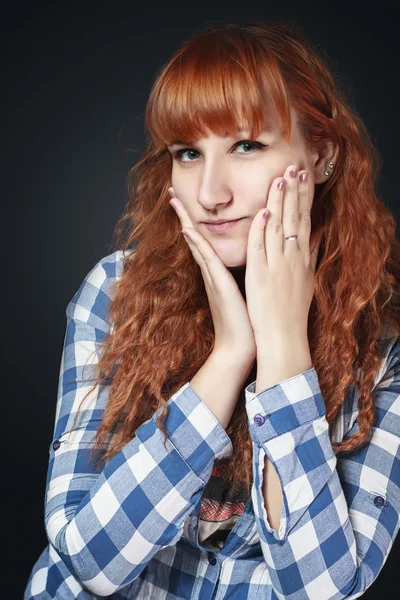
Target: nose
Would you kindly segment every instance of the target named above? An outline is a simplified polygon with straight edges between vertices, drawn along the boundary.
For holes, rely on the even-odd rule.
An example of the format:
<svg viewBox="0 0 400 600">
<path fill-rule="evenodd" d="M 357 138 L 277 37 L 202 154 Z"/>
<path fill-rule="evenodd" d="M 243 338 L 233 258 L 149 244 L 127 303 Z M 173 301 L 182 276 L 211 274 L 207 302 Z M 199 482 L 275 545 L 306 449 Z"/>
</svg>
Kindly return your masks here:
<svg viewBox="0 0 400 600">
<path fill-rule="evenodd" d="M 217 199 L 215 195 L 211 197 L 204 198 L 204 196 L 199 196 L 197 202 L 203 207 L 205 212 L 212 213 L 217 213 L 223 211 L 229 203 L 231 199 L 231 195 L 222 201 L 220 195 Z"/>
<path fill-rule="evenodd" d="M 219 180 L 218 186 L 214 181 L 212 184 L 203 180 L 203 181 L 198 191 L 197 202 L 203 207 L 205 211 L 217 211 L 217 212 L 231 202 L 232 198 L 232 193 L 228 186 L 224 185 Z"/>
</svg>

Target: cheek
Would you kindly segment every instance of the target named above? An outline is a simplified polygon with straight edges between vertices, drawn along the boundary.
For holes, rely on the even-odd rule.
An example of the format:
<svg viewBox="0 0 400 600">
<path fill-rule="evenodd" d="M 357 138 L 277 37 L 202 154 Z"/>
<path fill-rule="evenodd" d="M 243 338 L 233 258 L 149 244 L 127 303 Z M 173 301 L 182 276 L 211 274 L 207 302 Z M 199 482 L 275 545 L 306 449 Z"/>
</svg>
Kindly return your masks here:
<svg viewBox="0 0 400 600">
<path fill-rule="evenodd" d="M 243 204 L 244 214 L 254 215 L 264 206 L 266 206 L 270 187 L 271 185 L 271 178 L 264 175 L 266 174 L 261 173 L 248 178 L 244 188 L 242 187 L 239 198 L 243 199 L 242 206 Z"/>
</svg>

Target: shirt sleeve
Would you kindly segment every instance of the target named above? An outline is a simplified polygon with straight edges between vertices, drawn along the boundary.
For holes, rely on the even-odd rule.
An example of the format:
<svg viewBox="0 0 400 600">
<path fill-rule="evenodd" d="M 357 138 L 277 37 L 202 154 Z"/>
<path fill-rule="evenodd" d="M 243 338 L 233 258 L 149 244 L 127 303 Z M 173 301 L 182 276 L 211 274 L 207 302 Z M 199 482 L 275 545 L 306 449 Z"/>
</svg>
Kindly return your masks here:
<svg viewBox="0 0 400 600">
<path fill-rule="evenodd" d="M 101 421 L 110 387 L 107 383 L 97 387 L 84 402 L 75 429 L 71 431 L 76 412 L 82 399 L 94 382 L 94 368 L 99 358 L 99 345 L 104 339 L 110 327 L 107 317 L 110 284 L 115 277 L 115 256 L 111 255 L 102 259 L 87 275 L 66 309 L 67 322 L 60 368 L 54 432 L 50 446 L 44 508 L 46 533 L 49 541 L 71 573 L 85 589 L 101 596 L 109 596 L 137 578 L 157 551 L 165 547 L 176 544 L 183 532 L 184 522 L 200 499 L 204 487 L 211 475 L 214 461 L 218 458 L 229 458 L 233 452 L 231 440 L 212 412 L 197 396 L 187 382 L 168 401 L 169 411 L 164 423 L 168 435 L 166 451 L 164 447 L 164 435 L 155 422 L 156 413 L 139 427 L 134 436 L 102 469 L 95 469 L 94 462 L 89 462 L 91 442 Z"/>
<path fill-rule="evenodd" d="M 324 403 L 315 369 L 311 369 L 255 394 L 255 381 L 245 388 L 246 407 L 253 444 L 253 474 L 252 500 L 263 554 L 267 565 L 267 573 L 277 598 L 322 600 L 360 597 L 374 581 L 384 565 L 399 530 L 400 500 L 400 466 L 399 462 L 400 420 L 400 347 L 399 336 L 389 340 L 386 368 L 372 392 L 376 408 L 376 419 L 369 442 L 355 452 L 336 456 L 332 448 Z M 274 465 L 282 485 L 283 501 L 280 525 L 278 533 L 269 525 L 262 491 L 264 462 L 265 454 Z M 356 420 L 343 439 L 347 439 L 359 430 Z"/>
</svg>

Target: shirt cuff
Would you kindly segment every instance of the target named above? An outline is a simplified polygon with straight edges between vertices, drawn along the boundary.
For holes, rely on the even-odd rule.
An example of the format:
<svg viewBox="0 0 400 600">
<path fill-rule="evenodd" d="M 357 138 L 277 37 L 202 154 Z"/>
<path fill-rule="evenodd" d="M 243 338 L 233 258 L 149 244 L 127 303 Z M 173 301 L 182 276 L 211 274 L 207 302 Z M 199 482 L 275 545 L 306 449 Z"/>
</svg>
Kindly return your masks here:
<svg viewBox="0 0 400 600">
<path fill-rule="evenodd" d="M 321 483 L 329 480 L 335 468 L 336 460 L 329 437 L 329 426 L 325 416 L 326 410 L 315 369 L 311 369 L 281 382 L 256 394 L 254 381 L 245 388 L 246 407 L 251 435 L 256 447 L 253 453 L 255 470 L 257 479 L 257 512 L 260 516 L 260 520 L 263 539 L 267 542 L 271 536 L 282 543 L 294 526 L 311 504 Z M 283 495 L 283 500 L 279 531 L 275 532 L 266 520 L 261 483 L 263 479 L 264 455 L 270 459 L 280 479 Z"/>
<path fill-rule="evenodd" d="M 255 393 L 256 380 L 249 384 L 245 389 L 246 408 L 252 437 L 258 442 L 262 444 L 275 437 L 291 431 L 305 423 L 317 419 L 327 413 L 319 385 L 318 377 L 315 368 L 313 367 L 304 372 L 281 382 L 260 392 Z"/>
<path fill-rule="evenodd" d="M 168 401 L 168 414 L 163 422 L 170 441 L 192 470 L 204 481 L 208 479 L 213 463 L 218 459 L 231 458 L 233 450 L 232 442 L 222 425 L 208 407 L 199 397 L 187 381 Z M 152 417 L 154 419 L 162 409 L 158 409 Z"/>
</svg>

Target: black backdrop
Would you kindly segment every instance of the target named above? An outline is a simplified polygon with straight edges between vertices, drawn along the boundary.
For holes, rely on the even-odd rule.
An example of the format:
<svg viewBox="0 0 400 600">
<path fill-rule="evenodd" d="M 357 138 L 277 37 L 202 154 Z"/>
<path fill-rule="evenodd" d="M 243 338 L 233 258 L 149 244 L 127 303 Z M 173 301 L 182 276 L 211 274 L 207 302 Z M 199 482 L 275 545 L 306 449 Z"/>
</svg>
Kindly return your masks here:
<svg viewBox="0 0 400 600">
<path fill-rule="evenodd" d="M 144 145 L 143 116 L 148 95 L 157 70 L 193 29 L 209 22 L 261 20 L 276 17 L 299 23 L 304 32 L 336 62 L 337 73 L 348 96 L 365 121 L 384 160 L 379 189 L 380 195 L 398 218 L 399 212 L 399 133 L 397 79 L 399 59 L 397 23 L 382 3 L 367 10 L 362 4 L 342 7 L 331 3 L 272 2 L 231 5 L 214 3 L 146 5 L 113 3 L 104 4 L 41 3 L 8 7 L 2 18 L 3 102 L 3 159 L 5 188 L 1 205 L 3 213 L 3 342 L 5 431 L 3 494 L 3 545 L 7 562 L 2 582 L 2 598 L 21 599 L 31 568 L 47 543 L 43 522 L 43 506 L 48 454 L 54 423 L 58 376 L 65 325 L 65 307 L 87 273 L 103 255 L 112 251 L 112 231 L 127 198 L 124 180 L 129 169 L 139 158 Z M 389 588 L 395 580 L 400 543 L 397 539 L 380 576 L 363 597 L 367 599 L 390 596 Z"/>
</svg>

